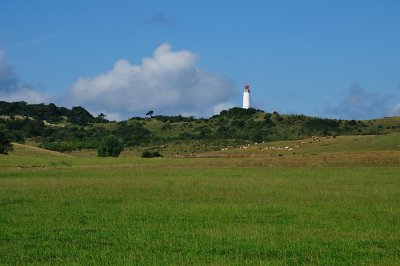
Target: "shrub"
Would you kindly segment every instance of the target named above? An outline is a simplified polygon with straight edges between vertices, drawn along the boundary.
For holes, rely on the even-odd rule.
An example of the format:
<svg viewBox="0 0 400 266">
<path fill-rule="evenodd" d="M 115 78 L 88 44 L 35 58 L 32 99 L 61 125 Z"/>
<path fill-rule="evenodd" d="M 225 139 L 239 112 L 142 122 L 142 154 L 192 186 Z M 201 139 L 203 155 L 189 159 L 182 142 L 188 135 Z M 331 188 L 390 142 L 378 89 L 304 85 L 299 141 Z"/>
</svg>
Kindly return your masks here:
<svg viewBox="0 0 400 266">
<path fill-rule="evenodd" d="M 328 119 L 316 118 L 312 118 L 304 123 L 304 126 L 308 129 L 314 131 L 319 131 L 324 132 L 337 130 L 340 124 L 337 120 Z"/>
<path fill-rule="evenodd" d="M 160 157 L 164 157 L 157 151 L 153 152 L 149 151 L 144 151 L 141 156 L 143 158 L 149 158 Z"/>
<path fill-rule="evenodd" d="M 93 122 L 95 120 L 93 116 L 86 110 L 82 107 L 81 106 L 77 106 L 72 108 L 68 116 L 68 121 L 74 124 L 75 124 L 83 126 L 87 125 L 89 122 Z"/>
<path fill-rule="evenodd" d="M 113 129 L 113 134 L 120 137 L 124 142 L 126 146 L 133 146 L 138 145 L 144 142 L 148 142 L 150 139 L 152 135 L 151 131 L 143 127 L 143 125 L 137 122 L 131 123 L 128 124 L 125 120 L 124 122 L 122 122 L 118 123 L 118 127 L 114 130 Z"/>
<path fill-rule="evenodd" d="M 3 128 L 5 127 L 0 127 L 0 154 L 8 154 L 8 150 L 9 152 L 12 148 L 12 146 L 11 142 L 12 138 L 11 136 L 6 129 Z"/>
<path fill-rule="evenodd" d="M 122 141 L 113 135 L 108 135 L 103 138 L 103 139 L 100 144 L 97 151 L 99 157 L 118 157 L 123 150 L 123 145 Z"/>
</svg>

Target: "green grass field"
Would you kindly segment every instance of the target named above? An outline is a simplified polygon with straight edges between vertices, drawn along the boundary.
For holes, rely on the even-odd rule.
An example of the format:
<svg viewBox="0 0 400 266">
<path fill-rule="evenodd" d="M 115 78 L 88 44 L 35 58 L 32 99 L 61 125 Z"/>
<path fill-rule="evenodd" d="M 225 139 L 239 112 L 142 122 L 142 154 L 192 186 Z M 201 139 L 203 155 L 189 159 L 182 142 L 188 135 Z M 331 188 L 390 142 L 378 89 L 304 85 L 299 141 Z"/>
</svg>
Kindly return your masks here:
<svg viewBox="0 0 400 266">
<path fill-rule="evenodd" d="M 304 264 L 337 265 L 400 265 L 400 152 L 397 148 L 398 135 L 389 135 L 380 139 L 349 137 L 322 142 L 293 153 L 275 156 L 275 151 L 260 151 L 254 147 L 247 158 L 185 158 L 143 159 L 126 156 L 117 158 L 78 157 L 17 145 L 9 156 L 0 156 L 0 264 L 85 264 L 174 265 L 178 264 L 213 265 L 257 265 L 262 264 L 281 265 Z M 277 146 L 290 145 L 285 142 L 265 144 Z M 226 155 L 238 153 L 236 149 L 230 149 Z"/>
</svg>

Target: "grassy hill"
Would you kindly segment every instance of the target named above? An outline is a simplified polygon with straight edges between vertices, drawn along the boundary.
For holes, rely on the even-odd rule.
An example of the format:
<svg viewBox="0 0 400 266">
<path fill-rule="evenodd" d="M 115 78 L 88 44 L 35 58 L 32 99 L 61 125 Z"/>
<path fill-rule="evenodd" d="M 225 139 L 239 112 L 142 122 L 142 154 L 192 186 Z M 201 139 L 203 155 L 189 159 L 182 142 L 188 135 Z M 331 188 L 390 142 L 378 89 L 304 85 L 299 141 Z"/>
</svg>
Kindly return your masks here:
<svg viewBox="0 0 400 266">
<path fill-rule="evenodd" d="M 132 157 L 139 157 L 145 150 L 159 150 L 164 156 L 172 158 L 195 158 L 191 163 L 185 162 L 186 167 L 199 167 L 199 158 L 228 158 L 235 161 L 242 166 L 276 167 L 283 166 L 293 167 L 298 166 L 318 167 L 325 166 L 369 166 L 400 165 L 400 133 L 383 135 L 348 136 L 326 137 L 319 137 L 319 141 L 310 139 L 267 142 L 261 143 L 242 144 L 238 146 L 230 146 L 224 147 L 217 151 L 212 150 L 206 151 L 202 146 L 200 151 L 194 152 L 194 146 L 203 144 L 186 143 L 137 147 L 125 149 L 121 156 L 119 163 L 130 163 Z M 8 156 L 15 166 L 30 162 L 31 167 L 64 166 L 74 164 L 80 164 L 80 158 L 85 157 L 86 164 L 91 156 L 91 163 L 97 164 L 95 150 L 77 150 L 65 153 L 60 153 L 26 145 L 14 143 L 14 150 L 10 152 Z"/>
<path fill-rule="evenodd" d="M 6 130 L 10 132 L 15 142 L 22 143 L 27 142 L 46 149 L 63 152 L 81 151 L 92 155 L 103 137 L 110 134 L 114 135 L 121 139 L 129 152 L 135 149 L 136 153 L 146 150 L 162 151 L 168 155 L 201 153 L 214 151 L 218 151 L 225 147 L 236 147 L 253 143 L 307 139 L 312 136 L 326 137 L 360 135 L 380 135 L 400 133 L 400 117 L 391 117 L 364 121 L 328 119 L 298 115 L 283 115 L 276 113 L 267 113 L 261 110 L 234 108 L 222 112 L 209 118 L 201 118 L 157 115 L 151 118 L 134 117 L 125 121 L 117 122 L 108 121 L 101 114 L 97 117 L 92 116 L 83 107 L 76 107 L 69 109 L 52 104 L 31 105 L 21 102 L 14 103 L 0 102 L 0 130 Z M 324 142 L 326 146 L 332 145 Z"/>
<path fill-rule="evenodd" d="M 195 155 L 212 158 L 177 158 L 145 159 L 130 156 L 139 148 L 134 146 L 118 158 L 79 157 L 14 143 L 14 150 L 8 155 L 0 155 L 0 262 L 6 265 L 78 264 L 83 265 L 115 264 L 144 265 L 269 265 L 302 265 L 306 264 L 331 265 L 398 265 L 400 261 L 398 245 L 400 238 L 399 166 L 400 162 L 399 133 L 370 136 L 337 136 L 309 142 L 310 138 L 302 140 L 294 140 L 254 143 L 230 147 L 224 150 L 203 152 Z M 173 150 L 176 145 L 166 147 Z"/>
<path fill-rule="evenodd" d="M 397 117 L 366 121 L 347 121 L 323 120 L 311 117 L 269 114 L 256 110 L 242 117 L 228 112 L 208 119 L 173 117 L 135 118 L 122 122 L 90 123 L 82 127 L 64 120 L 53 124 L 63 126 L 43 125 L 44 135 L 26 138 L 26 144 L 14 143 L 9 155 L 0 155 L 0 262 L 6 265 L 78 264 L 89 265 L 107 264 L 158 265 L 253 265 L 257 264 L 284 265 L 398 265 L 400 261 L 398 245 L 400 238 L 400 205 L 399 198 L 400 132 L 396 132 L 399 121 Z M 76 149 L 61 153 L 40 148 L 33 145 L 64 142 L 71 143 L 94 139 L 96 134 L 115 133 L 127 143 L 139 142 L 126 148 L 119 158 L 96 157 L 95 149 Z M 256 141 L 241 134 L 258 127 L 269 137 L 287 134 L 284 139 Z M 144 150 L 159 150 L 167 157 L 154 159 L 137 158 Z M 8 118 L 17 121 L 25 121 L 26 117 Z M 367 135 L 377 129 L 379 134 Z M 235 133 L 225 131 L 220 127 L 225 127 Z M 327 127 L 329 134 L 323 135 Z M 28 120 L 39 121 L 37 117 Z M 267 123 L 268 127 L 259 127 Z"/>
<path fill-rule="evenodd" d="M 44 149 L 34 146 L 16 143 L 12 143 L 13 147 L 12 154 L 18 156 L 37 156 L 60 157 L 70 157 L 67 154 L 49 150 Z"/>
</svg>

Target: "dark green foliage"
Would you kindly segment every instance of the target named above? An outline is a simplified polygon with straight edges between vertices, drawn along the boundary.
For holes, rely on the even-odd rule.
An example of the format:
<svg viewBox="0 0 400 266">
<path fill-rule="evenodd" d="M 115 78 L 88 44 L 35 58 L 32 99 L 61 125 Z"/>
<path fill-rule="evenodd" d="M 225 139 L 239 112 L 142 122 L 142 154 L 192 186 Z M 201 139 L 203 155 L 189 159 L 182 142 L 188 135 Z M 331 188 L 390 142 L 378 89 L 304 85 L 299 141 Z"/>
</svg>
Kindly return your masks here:
<svg viewBox="0 0 400 266">
<path fill-rule="evenodd" d="M 333 131 L 337 130 L 340 124 L 337 120 L 330 119 L 314 118 L 309 120 L 304 123 L 304 127 L 305 127 L 310 130 L 324 132 L 329 131 Z"/>
<path fill-rule="evenodd" d="M 292 123 L 301 122 L 303 122 L 307 120 L 308 118 L 304 115 L 297 115 L 294 114 L 287 116 L 287 120 Z"/>
<path fill-rule="evenodd" d="M 270 113 L 266 113 L 264 117 L 265 125 L 265 126 L 270 127 L 272 127 L 276 125 L 272 120 L 272 115 Z"/>
<path fill-rule="evenodd" d="M 182 122 L 191 122 L 195 120 L 194 116 L 185 117 L 181 115 L 175 116 L 170 116 L 158 115 L 153 117 L 154 118 L 160 121 L 165 122 L 175 123 Z"/>
<path fill-rule="evenodd" d="M 42 103 L 43 104 L 28 104 L 24 101 L 8 103 L 10 102 L 0 101 L 0 115 L 16 115 L 25 116 L 33 118 L 37 120 L 45 120 L 48 122 L 54 123 L 59 122 L 63 120 L 63 116 L 67 117 L 69 122 L 80 125 L 86 125 L 91 122 L 104 122 L 104 117 L 96 120 L 87 110 L 80 106 L 74 107 L 70 110 L 64 107 L 57 107 L 55 104 L 51 103 L 47 105 Z"/>
<path fill-rule="evenodd" d="M 13 117 L 9 118 L 11 119 L 2 120 L 6 128 L 12 132 L 14 137 L 13 136 L 13 140 L 17 141 L 22 140 L 25 138 L 37 137 L 42 135 L 45 127 L 43 122 L 42 121 L 25 118 L 26 119 L 17 119 Z"/>
<path fill-rule="evenodd" d="M 154 112 L 155 111 L 151 110 L 147 112 L 146 115 L 146 116 L 150 116 L 152 119 Z"/>
<path fill-rule="evenodd" d="M 67 151 L 83 149 L 96 149 L 99 145 L 100 140 L 109 132 L 100 127 L 89 127 L 85 129 L 84 127 L 72 126 L 66 127 L 47 127 L 43 133 L 42 138 L 42 142 L 41 147 L 48 149 L 59 151 Z"/>
<path fill-rule="evenodd" d="M 144 151 L 141 156 L 143 158 L 148 158 L 163 157 L 158 151 L 150 152 L 152 151 Z"/>
<path fill-rule="evenodd" d="M 284 120 L 282 116 L 281 118 L 281 116 L 278 112 L 274 111 L 273 114 L 273 115 L 275 119 L 276 120 L 280 122 Z"/>
<path fill-rule="evenodd" d="M 232 138 L 232 131 L 226 126 L 222 125 L 218 127 L 216 132 L 216 136 L 221 139 L 225 139 Z"/>
<path fill-rule="evenodd" d="M 118 123 L 118 127 L 113 131 L 113 134 L 120 137 L 124 142 L 126 146 L 135 146 L 140 144 L 149 142 L 152 134 L 149 130 L 144 128 L 143 125 L 137 122 L 132 123 L 128 123 L 125 121 Z"/>
<path fill-rule="evenodd" d="M 0 154 L 8 154 L 8 150 L 9 152 L 12 148 L 12 143 L 11 145 L 12 138 L 11 134 L 2 126 L 0 124 Z"/>
<path fill-rule="evenodd" d="M 142 117 L 132 117 L 127 120 L 130 121 L 132 120 L 135 121 L 142 121 L 146 119 Z"/>
<path fill-rule="evenodd" d="M 212 135 L 212 131 L 210 127 L 206 126 L 201 126 L 197 128 L 199 134 L 199 138 L 202 139 L 207 139 L 211 137 Z"/>
<path fill-rule="evenodd" d="M 234 120 L 230 123 L 231 128 L 232 127 L 239 128 L 243 128 L 245 126 L 246 122 L 246 120 L 238 119 L 236 119 Z"/>
<path fill-rule="evenodd" d="M 79 107 L 73 107 L 70 112 L 68 116 L 68 121 L 75 124 L 82 125 L 86 125 L 90 122 L 92 122 L 94 121 L 94 117 L 86 110 L 82 107 L 78 106 Z"/>
<path fill-rule="evenodd" d="M 104 137 L 99 146 L 97 152 L 99 157 L 118 157 L 123 150 L 124 149 L 123 142 L 115 136 L 113 135 L 106 135 L 108 136 Z"/>
<path fill-rule="evenodd" d="M 28 116 L 36 119 L 45 120 L 52 123 L 61 121 L 63 116 L 67 116 L 69 113 L 69 109 L 62 107 L 57 107 L 55 104 L 51 103 L 47 105 L 42 103 L 43 104 L 28 104 L 22 101 L 20 102 L 14 102 L 10 103 L 8 102 L 0 101 L 0 115 L 15 115 Z"/>
<path fill-rule="evenodd" d="M 106 123 L 110 121 L 106 119 L 106 115 L 102 113 L 101 113 L 95 118 L 95 122 L 100 123 Z"/>
<path fill-rule="evenodd" d="M 349 122 L 348 120 L 346 124 L 350 126 L 356 126 L 357 125 L 357 121 L 353 120 L 350 120 Z"/>
<path fill-rule="evenodd" d="M 260 129 L 255 129 L 257 130 L 252 131 L 250 135 L 249 133 L 250 139 L 251 140 L 255 142 L 261 142 L 266 139 L 266 135 L 265 131 L 264 131 Z"/>
<path fill-rule="evenodd" d="M 183 132 L 179 134 L 179 139 L 186 140 L 192 140 L 199 139 L 199 135 L 195 134 L 192 134 L 187 132 Z"/>
<path fill-rule="evenodd" d="M 219 116 L 224 116 L 231 118 L 247 118 L 254 114 L 255 114 L 260 111 L 253 108 L 245 109 L 237 107 L 235 107 L 228 110 L 225 110 L 221 111 Z M 213 118 L 218 117 L 218 116 L 213 116 Z"/>
</svg>

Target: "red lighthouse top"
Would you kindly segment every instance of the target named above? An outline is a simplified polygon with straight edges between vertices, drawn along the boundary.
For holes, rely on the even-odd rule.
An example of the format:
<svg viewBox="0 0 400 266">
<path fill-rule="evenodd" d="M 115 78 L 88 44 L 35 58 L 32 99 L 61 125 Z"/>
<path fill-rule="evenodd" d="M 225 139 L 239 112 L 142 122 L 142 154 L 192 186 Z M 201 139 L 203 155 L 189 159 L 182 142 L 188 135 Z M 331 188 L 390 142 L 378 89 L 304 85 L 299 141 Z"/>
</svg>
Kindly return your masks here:
<svg viewBox="0 0 400 266">
<path fill-rule="evenodd" d="M 249 92 L 250 94 L 250 91 L 248 83 L 246 83 L 244 88 L 244 92 Z"/>
</svg>

